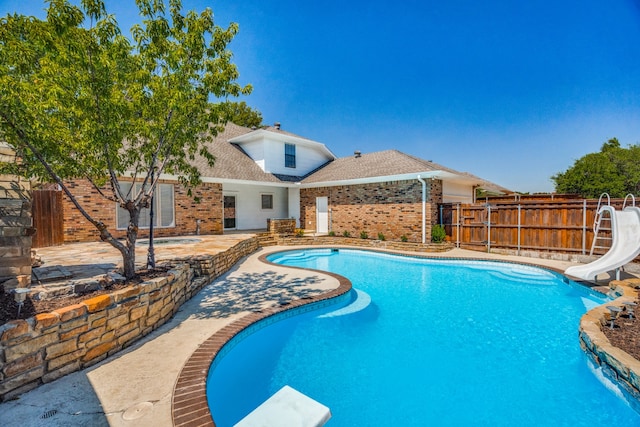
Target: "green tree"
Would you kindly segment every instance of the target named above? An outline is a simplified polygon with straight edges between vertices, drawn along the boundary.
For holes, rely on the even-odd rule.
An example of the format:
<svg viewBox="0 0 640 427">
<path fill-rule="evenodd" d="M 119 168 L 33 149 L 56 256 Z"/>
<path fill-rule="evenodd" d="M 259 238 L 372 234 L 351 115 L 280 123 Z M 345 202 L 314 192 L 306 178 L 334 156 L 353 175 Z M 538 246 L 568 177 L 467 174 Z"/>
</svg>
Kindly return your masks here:
<svg viewBox="0 0 640 427">
<path fill-rule="evenodd" d="M 234 102 L 228 101 L 223 105 L 224 109 L 224 119 L 237 125 L 251 128 L 254 127 L 258 128 L 262 126 L 262 114 L 257 110 L 251 108 L 244 101 L 240 102 Z"/>
<path fill-rule="evenodd" d="M 135 246 L 141 209 L 148 207 L 161 172 L 177 175 L 188 189 L 200 182 L 199 172 L 190 161 L 200 155 L 212 164 L 215 160 L 206 147 L 224 123 L 225 99 L 251 93 L 251 87 L 237 84 L 238 73 L 227 47 L 239 29 L 235 23 L 224 29 L 215 25 L 211 9 L 183 14 L 181 0 L 169 0 L 168 9 L 163 0 L 136 0 L 143 23 L 132 26 L 130 39 L 123 35 L 113 15 L 107 13 L 103 0 L 82 0 L 79 8 L 65 0 L 49 0 L 46 20 L 14 14 L 0 19 L 0 137 L 13 146 L 23 158 L 24 172 L 28 176 L 56 182 L 86 219 L 99 230 L 100 238 L 117 248 L 123 256 L 124 274 L 127 278 L 135 277 Z M 92 218 L 66 184 L 70 179 L 86 178 L 102 196 L 127 210 L 130 216 L 125 243 L 115 239 L 105 224 Z M 124 176 L 140 185 L 123 186 L 120 178 Z"/>
<path fill-rule="evenodd" d="M 565 171 L 552 176 L 557 192 L 564 193 L 578 194 L 586 198 L 596 198 L 606 191 L 610 196 L 620 198 L 630 193 L 635 194 L 640 193 L 640 146 L 632 145 L 627 148 L 621 147 L 619 142 L 615 137 L 602 144 L 600 152 L 588 154 L 575 161 L 573 165 Z"/>
</svg>

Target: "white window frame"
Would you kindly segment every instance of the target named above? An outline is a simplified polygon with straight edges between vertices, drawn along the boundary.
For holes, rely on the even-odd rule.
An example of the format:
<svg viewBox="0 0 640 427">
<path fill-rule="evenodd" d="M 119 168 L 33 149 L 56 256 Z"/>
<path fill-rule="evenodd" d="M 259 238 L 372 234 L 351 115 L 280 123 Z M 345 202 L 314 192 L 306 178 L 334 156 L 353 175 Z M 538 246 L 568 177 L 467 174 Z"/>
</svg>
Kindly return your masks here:
<svg viewBox="0 0 640 427">
<path fill-rule="evenodd" d="M 158 184 L 154 192 L 154 228 L 176 228 L 175 215 L 175 186 L 171 183 L 158 183 Z M 164 201 L 162 195 L 161 186 L 164 186 L 164 188 L 171 187 L 171 222 L 167 225 L 162 225 L 163 221 L 161 208 L 163 204 L 169 202 Z M 115 214 L 116 218 L 116 230 L 126 230 L 128 226 L 128 212 L 117 204 Z M 149 217 L 149 208 L 143 208 L 140 213 L 140 220 L 144 216 Z M 126 193 L 131 182 L 124 182 L 120 184 L 123 186 L 122 190 Z M 139 190 L 140 186 L 140 183 L 136 183 L 132 194 Z M 139 225 L 139 229 L 149 229 L 150 225 Z M 121 213 L 124 219 L 125 217 L 125 224 L 120 224 Z"/>
<path fill-rule="evenodd" d="M 260 206 L 262 211 L 272 211 L 274 208 L 274 194 L 272 193 L 260 193 L 260 198 L 261 202 Z M 269 208 L 265 208 L 263 203 L 263 199 L 265 196 L 269 196 L 271 200 L 271 207 Z"/>
<path fill-rule="evenodd" d="M 296 150 L 297 152 L 296 146 L 295 144 L 285 143 L 284 146 L 284 151 L 285 167 L 288 168 L 292 169 L 296 169 L 297 165 L 297 155 Z M 289 165 L 287 161 L 288 157 L 292 159 L 292 165 Z M 288 153 L 288 148 L 291 148 L 292 153 Z"/>
</svg>

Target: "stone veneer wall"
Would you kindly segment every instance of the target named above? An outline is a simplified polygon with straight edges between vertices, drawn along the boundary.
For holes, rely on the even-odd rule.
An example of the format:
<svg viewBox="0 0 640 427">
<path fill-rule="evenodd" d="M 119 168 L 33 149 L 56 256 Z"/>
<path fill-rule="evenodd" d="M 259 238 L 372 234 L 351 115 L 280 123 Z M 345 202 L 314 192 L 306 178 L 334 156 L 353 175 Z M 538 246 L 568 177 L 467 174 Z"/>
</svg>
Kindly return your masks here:
<svg viewBox="0 0 640 427">
<path fill-rule="evenodd" d="M 579 335 L 580 344 L 595 363 L 602 367 L 606 374 L 615 380 L 631 395 L 640 403 L 640 361 L 636 359 L 621 349 L 613 346 L 602 331 L 602 327 L 609 327 L 610 321 L 610 313 L 606 306 L 614 305 L 624 309 L 624 302 L 636 302 L 638 295 L 637 289 L 640 285 L 640 279 L 628 279 L 623 281 L 614 281 L 610 282 L 611 293 L 617 297 L 614 301 L 594 308 L 583 315 L 580 322 Z"/>
<path fill-rule="evenodd" d="M 300 196 L 301 213 L 300 222 L 303 229 L 316 230 L 316 197 L 327 197 L 329 210 L 329 230 L 341 235 L 346 230 L 353 236 L 359 236 L 361 231 L 367 232 L 370 237 L 375 238 L 380 232 L 388 239 L 399 239 L 403 234 L 412 242 L 421 241 L 422 231 L 422 184 L 416 180 L 409 180 L 367 184 L 301 189 Z M 432 225 L 438 222 L 438 204 L 442 202 L 442 180 L 427 180 L 426 229 L 426 238 L 430 240 Z"/>
<path fill-rule="evenodd" d="M 296 220 L 292 218 L 293 219 L 267 219 L 267 232 L 274 235 L 283 235 L 292 234 L 295 232 L 296 224 Z"/>
<path fill-rule="evenodd" d="M 28 287 L 31 282 L 31 250 L 33 233 L 31 211 L 31 202 L 29 193 L 30 187 L 29 181 L 14 175 L 0 175 L 0 283 L 6 293 L 13 289 Z M 0 143 L 0 162 L 17 162 L 15 152 L 4 143 Z"/>
<path fill-rule="evenodd" d="M 357 247 L 384 250 L 392 250 L 416 252 L 442 252 L 450 250 L 455 247 L 451 242 L 438 243 L 427 243 L 392 241 L 384 241 L 373 239 L 347 238 L 339 236 L 305 236 L 301 237 L 282 235 L 265 235 L 258 237 L 260 241 L 260 245 L 264 247 L 276 245 L 285 246 L 314 246 L 321 245 L 335 247 Z"/>
<path fill-rule="evenodd" d="M 219 254 L 188 257 L 175 261 L 180 263 L 170 271 L 166 277 L 160 277 L 107 294 L 98 296 L 53 312 L 39 314 L 26 320 L 15 320 L 0 326 L 0 402 L 14 397 L 38 386 L 94 364 L 123 349 L 169 320 L 183 303 L 188 300 L 203 287 L 228 270 L 241 258 L 258 249 L 258 238 L 250 238 Z"/>
<path fill-rule="evenodd" d="M 191 235 L 196 234 L 197 220 L 200 220 L 199 234 L 223 234 L 222 211 L 222 184 L 214 183 L 203 183 L 192 190 L 193 196 L 188 195 L 187 191 L 180 183 L 173 181 L 161 180 L 160 183 L 167 183 L 174 184 L 175 227 L 154 227 L 154 236 L 159 237 Z M 116 238 L 126 237 L 126 230 L 116 230 L 116 204 L 100 196 L 87 180 L 76 180 L 67 183 L 72 194 L 76 196 L 81 206 L 96 219 L 106 224 L 109 229 Z M 94 226 L 86 220 L 65 194 L 63 200 L 64 222 L 64 243 L 96 241 L 99 237 L 98 232 Z M 148 229 L 140 228 L 138 238 L 148 237 Z M 200 199 L 200 203 L 193 201 L 196 197 Z"/>
</svg>

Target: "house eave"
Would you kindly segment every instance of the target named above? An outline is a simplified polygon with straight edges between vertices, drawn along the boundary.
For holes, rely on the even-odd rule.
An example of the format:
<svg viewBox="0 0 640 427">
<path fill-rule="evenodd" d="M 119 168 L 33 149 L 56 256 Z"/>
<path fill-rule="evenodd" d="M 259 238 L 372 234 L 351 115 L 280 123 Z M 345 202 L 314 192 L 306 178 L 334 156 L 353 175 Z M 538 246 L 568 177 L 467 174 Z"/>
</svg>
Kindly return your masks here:
<svg viewBox="0 0 640 427">
<path fill-rule="evenodd" d="M 437 170 L 435 171 L 431 171 L 417 172 L 402 174 L 361 178 L 342 180 L 336 180 L 320 182 L 306 183 L 302 182 L 299 186 L 301 188 L 307 188 L 326 187 L 346 185 L 368 184 L 395 181 L 415 180 L 419 176 L 424 179 L 440 179 L 449 181 L 453 181 L 460 176 L 447 171 Z"/>
</svg>

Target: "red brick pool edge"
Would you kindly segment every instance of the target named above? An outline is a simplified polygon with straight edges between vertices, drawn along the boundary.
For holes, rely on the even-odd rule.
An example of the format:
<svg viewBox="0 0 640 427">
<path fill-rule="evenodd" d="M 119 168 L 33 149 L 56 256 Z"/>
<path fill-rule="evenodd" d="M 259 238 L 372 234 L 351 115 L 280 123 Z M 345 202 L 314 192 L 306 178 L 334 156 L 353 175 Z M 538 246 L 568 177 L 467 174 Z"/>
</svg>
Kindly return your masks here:
<svg viewBox="0 0 640 427">
<path fill-rule="evenodd" d="M 173 425 L 177 427 L 216 426 L 208 406 L 206 391 L 206 384 L 210 366 L 223 347 L 238 334 L 255 323 L 275 315 L 307 305 L 336 298 L 350 291 L 352 287 L 351 281 L 341 276 L 323 271 L 317 271 L 319 273 L 333 277 L 338 280 L 339 286 L 320 295 L 293 300 L 287 304 L 268 308 L 253 312 L 239 319 L 217 331 L 201 344 L 184 365 L 176 381 L 173 392 L 171 409 Z M 259 260 L 266 263 L 266 255 L 262 255 Z"/>
</svg>

